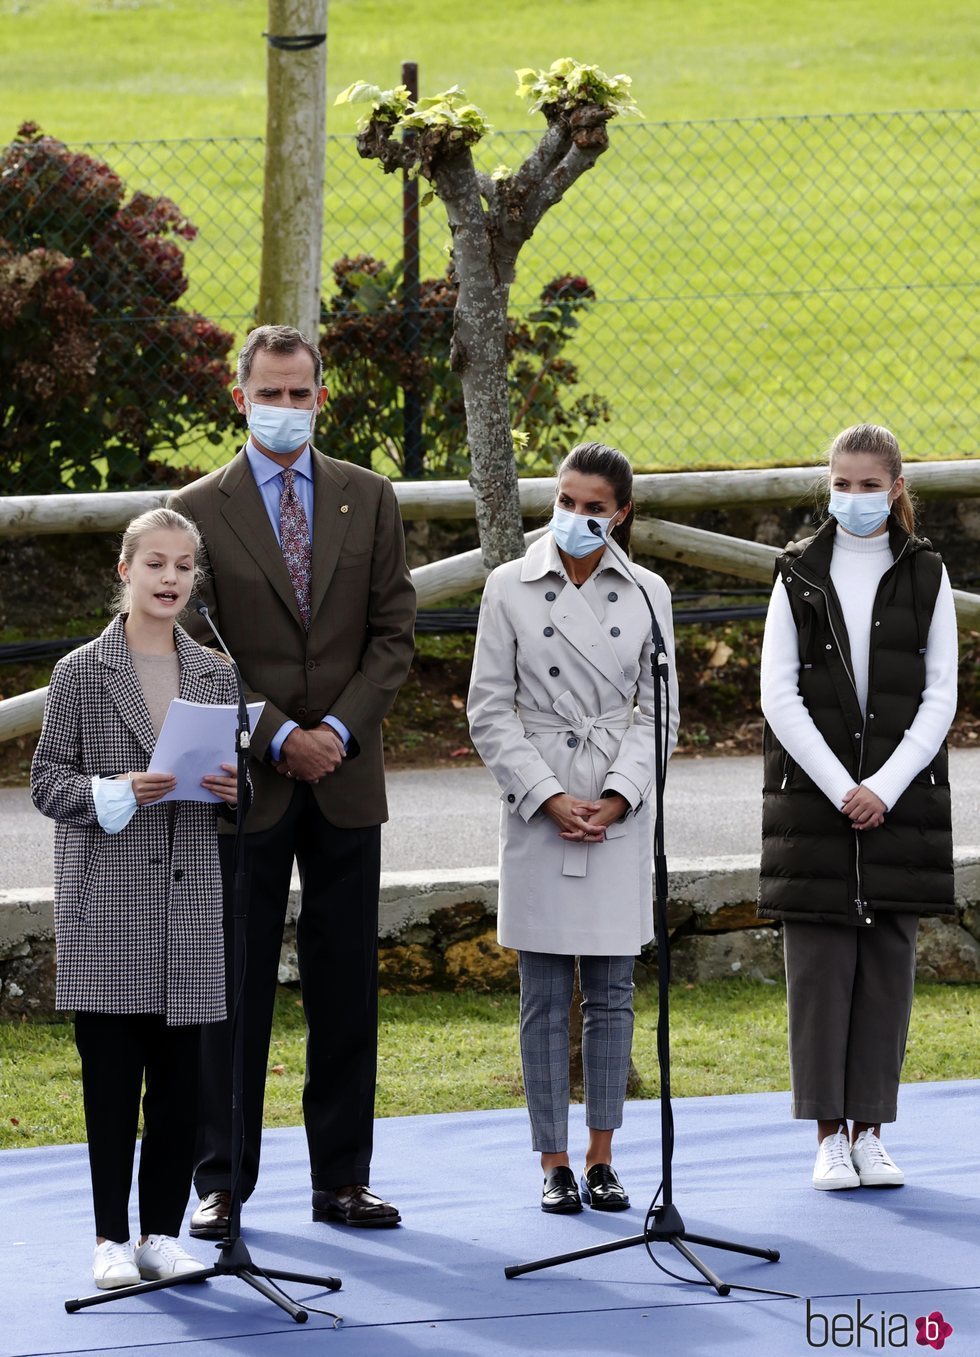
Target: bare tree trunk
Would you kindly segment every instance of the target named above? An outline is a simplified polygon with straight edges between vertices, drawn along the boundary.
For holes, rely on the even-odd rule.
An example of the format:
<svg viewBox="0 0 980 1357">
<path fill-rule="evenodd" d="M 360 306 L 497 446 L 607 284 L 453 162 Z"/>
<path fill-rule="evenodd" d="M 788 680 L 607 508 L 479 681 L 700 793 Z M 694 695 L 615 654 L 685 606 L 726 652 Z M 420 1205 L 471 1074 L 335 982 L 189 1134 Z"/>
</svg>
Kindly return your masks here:
<svg viewBox="0 0 980 1357">
<path fill-rule="evenodd" d="M 606 125 L 614 110 L 587 103 L 565 115 L 552 108 L 546 133 L 513 178 L 498 183 L 475 169 L 468 141 L 438 124 L 425 128 L 410 148 L 391 135 L 401 115 L 391 106 L 374 116 L 357 136 L 359 155 L 379 160 L 386 174 L 415 165 L 432 182 L 446 210 L 453 237 L 454 266 L 458 287 L 450 365 L 461 379 L 466 413 L 471 475 L 483 561 L 488 569 L 523 555 L 524 545 L 507 384 L 507 304 L 520 250 L 545 214 L 609 146 Z"/>
<path fill-rule="evenodd" d="M 468 148 L 454 156 L 441 158 L 436 169 L 436 186 L 447 212 L 453 237 L 454 263 L 458 284 L 450 367 L 459 375 L 463 390 L 477 523 L 484 562 L 488 569 L 523 554 L 524 544 L 509 408 L 506 354 L 508 286 L 501 277 L 494 254 L 493 240 Z"/>
<path fill-rule="evenodd" d="M 327 0 L 269 0 L 267 76 L 267 129 L 264 191 L 262 264 L 258 308 L 259 324 L 292 324 L 314 342 L 318 336 L 320 315 L 321 254 L 326 122 L 326 52 Z M 292 40 L 322 33 L 325 40 L 309 46 L 275 46 L 275 39 Z"/>
</svg>

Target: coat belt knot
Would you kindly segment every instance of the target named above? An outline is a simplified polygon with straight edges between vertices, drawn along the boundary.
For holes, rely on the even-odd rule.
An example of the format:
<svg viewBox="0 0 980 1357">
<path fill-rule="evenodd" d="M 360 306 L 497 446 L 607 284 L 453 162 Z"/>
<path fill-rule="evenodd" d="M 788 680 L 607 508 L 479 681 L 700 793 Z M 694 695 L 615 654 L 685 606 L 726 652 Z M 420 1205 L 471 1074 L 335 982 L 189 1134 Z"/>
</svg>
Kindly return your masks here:
<svg viewBox="0 0 980 1357">
<path fill-rule="evenodd" d="M 588 714 L 571 692 L 565 691 L 554 700 L 551 711 L 518 705 L 518 714 L 527 734 L 569 732 L 577 741 L 572 753 L 569 791 L 573 794 L 586 795 L 585 789 L 596 782 L 593 753 L 599 753 L 606 764 L 615 756 L 624 735 L 632 722 L 632 706 L 628 705 L 593 715 Z M 562 876 L 587 876 L 589 844 L 581 842 L 565 842 L 563 853 Z M 617 826 L 609 826 L 606 835 L 615 836 Z M 594 795 L 602 790 L 596 785 Z"/>
</svg>

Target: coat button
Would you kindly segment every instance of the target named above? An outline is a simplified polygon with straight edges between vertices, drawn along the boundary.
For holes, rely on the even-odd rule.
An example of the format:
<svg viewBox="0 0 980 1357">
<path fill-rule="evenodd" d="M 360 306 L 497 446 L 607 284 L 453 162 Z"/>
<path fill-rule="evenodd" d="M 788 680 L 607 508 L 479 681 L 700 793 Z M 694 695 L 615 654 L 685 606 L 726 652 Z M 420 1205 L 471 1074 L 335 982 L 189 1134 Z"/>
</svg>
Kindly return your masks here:
<svg viewBox="0 0 980 1357">
<path fill-rule="evenodd" d="M 510 803 L 514 803 L 516 799 L 515 794 L 507 794 L 507 801 Z"/>
<path fill-rule="evenodd" d="M 306 665 L 307 669 L 311 671 L 317 669 L 317 661 L 309 660 Z"/>
<path fill-rule="evenodd" d="M 301 706 L 296 709 L 298 717 L 305 717 L 308 713 L 306 706 Z"/>
<path fill-rule="evenodd" d="M 570 736 L 566 741 L 567 747 L 572 748 L 576 748 L 579 742 L 578 738 L 574 736 Z"/>
<path fill-rule="evenodd" d="M 176 869 L 173 873 L 173 879 L 176 881 L 180 881 L 183 879 L 184 873 L 183 869 Z"/>
<path fill-rule="evenodd" d="M 618 594 L 615 592 L 610 592 L 607 596 L 608 601 L 613 602 L 618 601 Z"/>
<path fill-rule="evenodd" d="M 551 637 L 554 633 L 554 627 L 548 626 L 543 629 L 543 634 L 547 637 Z"/>
<path fill-rule="evenodd" d="M 619 628 L 615 626 L 611 628 L 611 632 L 610 634 L 614 637 L 618 637 L 621 633 Z"/>
<path fill-rule="evenodd" d="M 827 643 L 825 647 L 825 649 L 829 651 L 833 649 L 832 644 L 828 643 Z"/>
<path fill-rule="evenodd" d="M 873 713 L 869 713 L 868 715 L 871 720 L 875 719 L 875 714 Z"/>
<path fill-rule="evenodd" d="M 810 596 L 810 591 L 808 590 L 804 590 L 803 593 L 803 597 L 805 598 Z"/>
<path fill-rule="evenodd" d="M 880 626 L 880 621 L 876 620 L 874 624 L 876 628 Z"/>
<path fill-rule="evenodd" d="M 861 732 L 855 732 L 855 734 L 854 738 L 858 740 L 862 739 Z"/>
<path fill-rule="evenodd" d="M 553 602 L 556 598 L 556 593 L 553 591 L 548 591 L 545 595 L 546 601 Z"/>
<path fill-rule="evenodd" d="M 549 672 L 550 676 L 555 677 L 559 676 L 560 670 L 557 666 L 553 666 L 549 668 Z"/>
</svg>

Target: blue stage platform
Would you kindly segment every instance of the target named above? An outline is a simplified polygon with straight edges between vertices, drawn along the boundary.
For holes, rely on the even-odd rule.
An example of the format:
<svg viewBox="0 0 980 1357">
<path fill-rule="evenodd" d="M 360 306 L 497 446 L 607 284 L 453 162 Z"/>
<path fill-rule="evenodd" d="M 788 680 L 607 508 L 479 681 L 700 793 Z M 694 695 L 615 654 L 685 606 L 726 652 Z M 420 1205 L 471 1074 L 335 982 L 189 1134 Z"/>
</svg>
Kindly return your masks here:
<svg viewBox="0 0 980 1357">
<path fill-rule="evenodd" d="M 729 1298 L 664 1276 L 639 1247 L 506 1280 L 503 1267 L 637 1233 L 659 1178 L 659 1103 L 631 1102 L 617 1145 L 617 1165 L 635 1203 L 629 1213 L 547 1217 L 537 1207 L 540 1179 L 522 1110 L 382 1120 L 377 1127 L 374 1182 L 403 1210 L 404 1226 L 379 1233 L 311 1223 L 304 1137 L 299 1129 L 268 1132 L 260 1187 L 244 1212 L 243 1234 L 255 1260 L 272 1267 L 342 1276 L 342 1291 L 317 1295 L 298 1285 L 286 1289 L 343 1317 L 342 1328 L 316 1313 L 302 1327 L 237 1280 L 228 1278 L 124 1300 L 69 1316 L 63 1300 L 90 1292 L 91 1208 L 84 1146 L 0 1153 L 0 1355 L 138 1353 L 140 1357 L 320 1357 L 414 1357 L 418 1354 L 515 1354 L 795 1357 L 821 1350 L 928 1353 L 939 1349 L 918 1343 L 916 1321 L 939 1311 L 952 1330 L 943 1343 L 951 1357 L 980 1356 L 980 1082 L 965 1081 L 904 1087 L 898 1123 L 886 1140 L 908 1177 L 904 1189 L 816 1194 L 808 1184 L 813 1154 L 813 1127 L 789 1120 L 787 1094 L 688 1099 L 675 1102 L 674 1197 L 689 1231 L 779 1249 L 775 1265 L 698 1246 L 697 1251 L 727 1282 L 796 1292 L 800 1300 L 768 1298 L 734 1290 Z M 659 1246 L 656 1255 L 673 1271 L 688 1270 L 675 1250 Z M 582 1108 L 573 1108 L 573 1145 L 584 1145 Z M 194 1242 L 203 1259 L 211 1246 Z"/>
</svg>

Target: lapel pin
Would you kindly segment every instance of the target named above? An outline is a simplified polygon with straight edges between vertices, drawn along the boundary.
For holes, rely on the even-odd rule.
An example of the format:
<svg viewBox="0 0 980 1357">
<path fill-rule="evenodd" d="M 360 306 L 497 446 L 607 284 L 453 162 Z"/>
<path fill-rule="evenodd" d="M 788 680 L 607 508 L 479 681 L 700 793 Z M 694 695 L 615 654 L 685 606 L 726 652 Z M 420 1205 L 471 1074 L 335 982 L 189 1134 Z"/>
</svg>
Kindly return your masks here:
<svg viewBox="0 0 980 1357">
<path fill-rule="evenodd" d="M 340 513 L 347 513 L 349 507 L 346 503 L 340 506 Z"/>
</svg>

